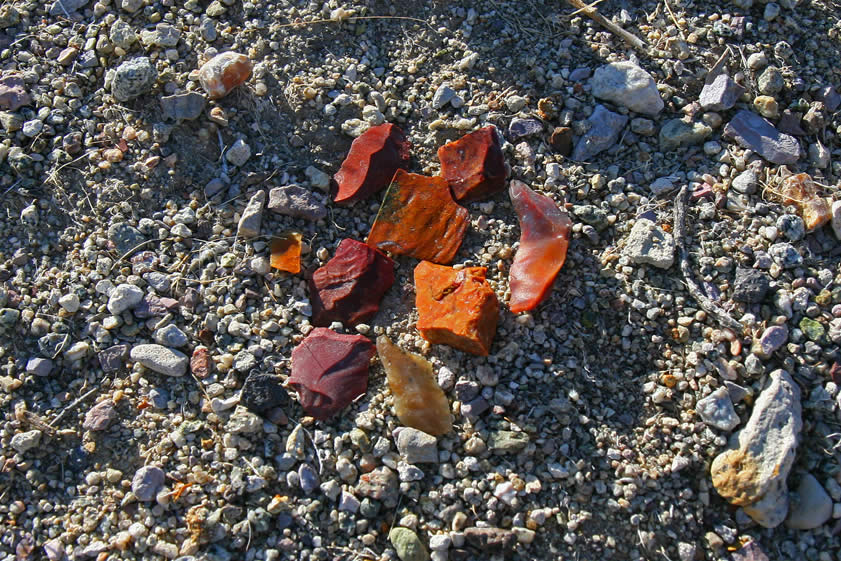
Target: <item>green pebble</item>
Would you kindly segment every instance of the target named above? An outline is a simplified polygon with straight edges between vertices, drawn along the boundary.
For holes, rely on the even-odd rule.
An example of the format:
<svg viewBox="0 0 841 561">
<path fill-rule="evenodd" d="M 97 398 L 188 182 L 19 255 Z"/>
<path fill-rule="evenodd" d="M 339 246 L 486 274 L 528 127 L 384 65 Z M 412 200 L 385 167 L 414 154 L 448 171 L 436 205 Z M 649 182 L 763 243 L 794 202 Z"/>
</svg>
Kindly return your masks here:
<svg viewBox="0 0 841 561">
<path fill-rule="evenodd" d="M 808 339 L 815 342 L 819 342 L 824 337 L 825 329 L 822 324 L 815 320 L 807 317 L 805 317 L 799 322 L 799 327 Z"/>
<path fill-rule="evenodd" d="M 419 538 L 413 531 L 407 528 L 397 527 L 393 527 L 389 534 L 389 538 L 397 553 L 401 561 L 428 561 L 429 555 Z"/>
</svg>

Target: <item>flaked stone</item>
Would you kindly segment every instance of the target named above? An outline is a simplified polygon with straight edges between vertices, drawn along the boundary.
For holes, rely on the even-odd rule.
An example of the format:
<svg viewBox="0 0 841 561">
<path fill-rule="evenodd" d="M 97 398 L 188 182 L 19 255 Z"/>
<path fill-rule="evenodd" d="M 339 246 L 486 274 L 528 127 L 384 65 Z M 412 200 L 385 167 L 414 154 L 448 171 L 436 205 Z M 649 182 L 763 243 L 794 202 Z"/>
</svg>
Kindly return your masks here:
<svg viewBox="0 0 841 561">
<path fill-rule="evenodd" d="M 451 262 L 460 247 L 469 223 L 469 212 L 453 200 L 447 183 L 441 176 L 430 177 L 406 172 L 401 169 L 396 172 L 367 239 L 368 244 L 381 250 L 442 264 Z"/>
<path fill-rule="evenodd" d="M 423 261 L 413 270 L 418 314 L 417 329 L 426 340 L 432 343 L 445 344 L 466 352 L 482 356 L 488 356 L 497 325 L 499 305 L 496 295 L 485 278 L 486 267 L 467 267 L 459 270 Z"/>
<path fill-rule="evenodd" d="M 333 201 L 339 204 L 349 204 L 368 197 L 388 186 L 397 170 L 408 166 L 410 144 L 400 128 L 390 122 L 370 128 L 354 140 L 348 154 L 334 178 L 337 186 Z"/>
<path fill-rule="evenodd" d="M 387 336 L 381 335 L 377 340 L 377 352 L 386 372 L 388 383 L 394 399 L 394 406 L 397 416 L 403 424 L 434 436 L 440 436 L 452 430 L 452 423 L 447 399 L 436 380 L 431 363 L 419 355 L 407 352 L 394 345 Z"/>
<path fill-rule="evenodd" d="M 732 504 L 743 507 L 745 512 L 761 525 L 770 528 L 778 526 L 785 518 L 788 512 L 789 499 L 786 480 L 794 458 L 799 436 L 802 426 L 799 388 L 786 371 L 776 370 L 770 374 L 770 382 L 757 399 L 750 417 L 744 428 L 731 440 L 730 448 L 715 458 L 711 470 L 713 484 L 719 494 Z"/>
<path fill-rule="evenodd" d="M 350 326 L 365 322 L 373 317 L 379 309 L 379 304 L 394 282 L 393 261 L 372 247 L 352 239 L 344 239 L 339 245 L 333 258 L 314 272 L 310 281 L 310 297 L 313 309 L 312 320 L 313 324 L 319 326 L 329 326 L 334 320 Z"/>
<path fill-rule="evenodd" d="M 272 239 L 270 247 L 270 266 L 275 269 L 293 274 L 298 274 L 301 269 L 302 234 L 298 232 L 287 232 Z"/>
<path fill-rule="evenodd" d="M 374 345 L 365 336 L 340 334 L 325 328 L 316 328 L 292 351 L 291 362 L 291 374 L 287 382 L 298 392 L 300 402 L 307 414 L 322 420 L 330 418 L 367 391 L 369 364 L 375 353 Z"/>
<path fill-rule="evenodd" d="M 470 133 L 452 142 L 445 144 L 438 149 L 437 154 L 441 164 L 441 175 L 448 183 L 456 200 L 466 202 L 476 201 L 491 196 L 504 188 L 507 172 L 498 136 L 493 126 L 488 126 Z"/>
<path fill-rule="evenodd" d="M 511 294 L 509 305 L 512 314 L 533 309 L 543 301 L 551 291 L 555 278 L 565 262 L 572 223 L 566 212 L 562 211 L 550 197 L 536 193 L 523 183 L 515 180 L 510 183 L 510 197 L 519 221 L 521 232 L 519 245 L 510 271 L 509 282 Z"/>
</svg>

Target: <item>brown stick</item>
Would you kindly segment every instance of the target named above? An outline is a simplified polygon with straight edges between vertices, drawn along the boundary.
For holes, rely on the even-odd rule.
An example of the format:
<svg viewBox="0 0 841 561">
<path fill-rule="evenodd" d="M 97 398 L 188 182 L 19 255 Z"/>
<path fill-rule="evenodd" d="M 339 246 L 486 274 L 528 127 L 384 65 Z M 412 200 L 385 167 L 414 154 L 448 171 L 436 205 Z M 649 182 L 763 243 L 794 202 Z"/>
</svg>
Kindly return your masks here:
<svg viewBox="0 0 841 561">
<path fill-rule="evenodd" d="M 568 3 L 587 16 L 611 32 L 625 41 L 633 47 L 641 51 L 646 52 L 648 47 L 645 42 L 633 34 L 623 29 L 606 18 L 599 13 L 596 8 L 586 4 L 581 0 L 567 0 Z"/>
</svg>

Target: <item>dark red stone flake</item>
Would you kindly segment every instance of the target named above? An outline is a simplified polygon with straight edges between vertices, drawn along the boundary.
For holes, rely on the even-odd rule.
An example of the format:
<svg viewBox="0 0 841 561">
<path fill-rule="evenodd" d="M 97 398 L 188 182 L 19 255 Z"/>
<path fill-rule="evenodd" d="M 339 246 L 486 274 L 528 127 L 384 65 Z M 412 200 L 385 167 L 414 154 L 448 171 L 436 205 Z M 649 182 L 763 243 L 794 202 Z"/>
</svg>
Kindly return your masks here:
<svg viewBox="0 0 841 561">
<path fill-rule="evenodd" d="M 338 187 L 333 201 L 340 204 L 349 204 L 367 197 L 388 186 L 397 169 L 408 167 L 410 145 L 401 129 L 389 122 L 371 128 L 353 141 L 350 150 L 339 171 L 335 174 L 334 179 Z"/>
<path fill-rule="evenodd" d="M 310 297 L 313 309 L 312 324 L 319 326 L 328 326 L 336 320 L 350 327 L 367 321 L 377 313 L 380 301 L 392 285 L 394 281 L 393 263 L 391 259 L 379 251 L 361 242 L 351 239 L 344 239 L 339 245 L 333 258 L 314 272 L 310 281 Z"/>
<path fill-rule="evenodd" d="M 291 375 L 287 381 L 297 391 L 301 405 L 307 414 L 321 420 L 331 417 L 367 391 L 369 364 L 376 351 L 372 341 L 361 335 L 344 335 L 325 328 L 315 328 L 291 353 Z"/>
</svg>

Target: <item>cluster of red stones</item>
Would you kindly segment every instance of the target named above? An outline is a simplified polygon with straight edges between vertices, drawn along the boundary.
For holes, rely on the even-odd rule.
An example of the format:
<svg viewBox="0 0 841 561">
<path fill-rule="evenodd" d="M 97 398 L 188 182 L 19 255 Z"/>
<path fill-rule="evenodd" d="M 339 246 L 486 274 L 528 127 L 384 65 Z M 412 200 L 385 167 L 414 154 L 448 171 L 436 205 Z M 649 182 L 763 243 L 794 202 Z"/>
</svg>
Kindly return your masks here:
<svg viewBox="0 0 841 561">
<path fill-rule="evenodd" d="M 414 272 L 418 316 L 417 329 L 426 340 L 482 356 L 489 355 L 499 316 L 499 302 L 483 267 L 452 268 L 444 265 L 452 262 L 461 245 L 469 222 L 469 212 L 455 201 L 471 202 L 492 196 L 505 188 L 507 172 L 499 140 L 493 127 L 482 128 L 438 149 L 442 175 L 431 177 L 405 172 L 409 159 L 409 143 L 398 126 L 387 124 L 373 127 L 355 140 L 334 179 L 333 201 L 348 205 L 388 188 L 366 242 L 343 239 L 331 260 L 312 274 L 310 285 L 313 325 L 328 326 L 335 321 L 351 326 L 368 321 L 377 313 L 382 298 L 394 282 L 393 262 L 384 252 L 421 259 Z M 342 335 L 323 328 L 315 329 L 293 352 L 291 381 L 306 412 L 320 420 L 332 416 L 366 391 L 369 361 L 374 355 L 373 344 L 361 335 Z M 566 256 L 571 226 L 570 218 L 548 197 L 536 193 L 519 181 L 511 181 L 510 196 L 521 227 L 520 243 L 510 273 L 510 310 L 515 313 L 534 309 L 549 293 Z M 434 379 L 429 361 L 399 349 L 383 336 L 376 342 L 402 422 L 433 434 L 443 434 L 452 428 L 446 399 Z M 293 235 L 272 242 L 272 266 L 295 273 L 295 258 L 300 261 L 300 238 Z"/>
</svg>

